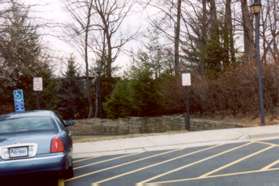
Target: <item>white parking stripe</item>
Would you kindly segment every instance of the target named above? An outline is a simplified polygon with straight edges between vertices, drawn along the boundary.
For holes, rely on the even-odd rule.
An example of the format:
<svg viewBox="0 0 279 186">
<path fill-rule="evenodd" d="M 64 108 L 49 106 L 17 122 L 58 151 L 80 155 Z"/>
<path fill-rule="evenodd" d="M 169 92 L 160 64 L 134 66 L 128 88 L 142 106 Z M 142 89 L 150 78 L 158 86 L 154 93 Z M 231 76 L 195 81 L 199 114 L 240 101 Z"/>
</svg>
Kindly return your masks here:
<svg viewBox="0 0 279 186">
<path fill-rule="evenodd" d="M 84 158 L 72 161 L 74 162 L 72 163 L 78 163 L 89 160 L 92 160 L 98 157 L 87 157 L 89 158 Z"/>
<path fill-rule="evenodd" d="M 279 160 L 277 160 L 272 163 L 268 165 L 267 165 L 260 170 L 268 170 L 275 166 L 279 164 Z"/>
<path fill-rule="evenodd" d="M 204 174 L 201 176 L 199 177 L 202 178 L 208 177 L 208 176 L 218 172 L 232 166 L 241 162 L 255 156 L 267 151 L 273 148 L 274 148 L 274 146 L 270 146 L 268 147 L 263 149 L 255 152 L 255 153 L 250 154 L 239 159 L 225 165 L 214 170 Z"/>
<path fill-rule="evenodd" d="M 206 161 L 217 157 L 233 151 L 244 147 L 253 144 L 251 143 L 247 143 L 242 145 L 241 145 L 228 150 L 226 150 L 217 154 L 213 155 L 208 157 L 194 162 L 177 168 L 159 175 L 155 176 L 145 180 L 138 183 L 137 182 L 137 186 L 141 186 L 145 185 L 145 183 L 149 182 L 156 179 L 167 175 L 172 173 L 177 172 L 183 169 L 199 164 Z"/>
<path fill-rule="evenodd" d="M 150 156 L 143 158 L 142 158 L 124 163 L 114 166 L 106 168 L 96 171 L 89 172 L 85 174 L 83 174 L 79 176 L 74 177 L 70 179 L 66 180 L 66 182 L 68 182 L 79 179 L 85 177 L 96 174 L 97 173 L 103 172 L 109 170 L 120 167 L 134 163 L 148 159 L 155 157 L 156 157 L 166 154 L 181 150 L 182 149 L 178 149 L 176 150 L 175 150 L 164 152 Z M 139 152 L 138 154 L 140 154 Z M 134 155 L 136 155 L 135 153 Z"/>
<path fill-rule="evenodd" d="M 279 146 L 278 144 L 270 143 L 272 142 L 259 141 L 254 141 L 254 143 L 265 144 L 265 145 L 274 146 Z"/>
<path fill-rule="evenodd" d="M 202 148 L 204 149 L 197 150 L 193 152 L 178 156 L 174 158 L 160 162 L 143 167 L 129 172 L 125 173 L 109 178 L 105 179 L 95 183 L 92 183 L 92 186 L 98 186 L 102 183 L 113 180 L 114 179 L 118 178 L 134 173 L 139 172 L 146 169 L 160 165 L 166 163 L 182 158 L 192 155 L 208 150 L 218 147 L 218 145 L 214 145 L 216 146 L 211 146 L 207 148 Z M 186 149 L 181 149 L 184 150 Z"/>
<path fill-rule="evenodd" d="M 176 183 L 178 183 L 190 181 L 194 181 L 210 179 L 217 178 L 221 178 L 235 176 L 245 175 L 258 173 L 271 172 L 279 171 L 279 168 L 273 168 L 275 169 L 263 170 L 257 170 L 249 171 L 239 172 L 224 174 L 216 175 L 212 175 L 207 177 L 199 178 L 201 177 L 192 178 L 177 180 L 173 180 L 158 182 L 146 183 L 144 183 L 140 186 L 167 186 L 172 185 Z"/>
<path fill-rule="evenodd" d="M 127 157 L 136 155 L 142 153 L 142 152 L 138 153 L 128 154 L 120 156 L 119 156 L 112 158 L 96 162 L 90 163 L 85 165 L 79 166 L 74 168 L 74 170 L 76 170 L 87 167 L 100 164 L 103 163 L 115 160 Z"/>
</svg>

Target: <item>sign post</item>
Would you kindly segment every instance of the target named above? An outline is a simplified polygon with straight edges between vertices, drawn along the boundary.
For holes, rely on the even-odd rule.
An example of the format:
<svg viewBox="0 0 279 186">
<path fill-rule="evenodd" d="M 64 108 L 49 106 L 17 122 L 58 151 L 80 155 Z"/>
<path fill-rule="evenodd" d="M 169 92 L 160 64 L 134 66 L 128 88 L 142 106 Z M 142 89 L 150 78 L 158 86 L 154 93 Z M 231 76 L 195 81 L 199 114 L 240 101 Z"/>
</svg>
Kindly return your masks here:
<svg viewBox="0 0 279 186">
<path fill-rule="evenodd" d="M 41 77 L 34 77 L 33 80 L 33 91 L 37 92 L 36 93 L 36 97 L 37 109 L 40 109 L 40 92 L 44 91 L 43 90 L 43 78 Z"/>
<path fill-rule="evenodd" d="M 23 90 L 21 89 L 16 89 L 18 90 L 14 90 L 13 93 L 14 102 L 15 112 L 25 112 L 24 97 Z"/>
<path fill-rule="evenodd" d="M 186 130 L 190 130 L 191 129 L 190 120 L 190 93 L 189 88 L 191 85 L 191 74 L 189 73 L 182 73 L 182 86 L 184 87 L 185 93 L 185 101 L 184 99 L 186 109 L 186 113 L 184 114 L 185 122 L 185 128 Z"/>
</svg>

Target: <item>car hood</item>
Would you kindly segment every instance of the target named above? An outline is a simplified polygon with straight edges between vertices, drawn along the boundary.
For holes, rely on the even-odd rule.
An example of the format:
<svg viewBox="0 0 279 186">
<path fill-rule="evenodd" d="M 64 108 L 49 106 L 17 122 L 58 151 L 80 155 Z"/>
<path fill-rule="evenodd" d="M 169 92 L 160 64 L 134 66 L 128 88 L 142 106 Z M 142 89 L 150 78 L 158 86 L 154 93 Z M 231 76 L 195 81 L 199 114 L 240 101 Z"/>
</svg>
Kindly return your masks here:
<svg viewBox="0 0 279 186">
<path fill-rule="evenodd" d="M 38 145 L 38 153 L 36 154 L 43 154 L 48 153 L 50 152 L 50 148 L 51 140 L 56 134 L 55 132 L 43 132 L 41 133 L 27 133 L 17 134 L 1 135 L 0 138 L 0 147 L 3 146 L 19 144 L 34 143 Z"/>
</svg>

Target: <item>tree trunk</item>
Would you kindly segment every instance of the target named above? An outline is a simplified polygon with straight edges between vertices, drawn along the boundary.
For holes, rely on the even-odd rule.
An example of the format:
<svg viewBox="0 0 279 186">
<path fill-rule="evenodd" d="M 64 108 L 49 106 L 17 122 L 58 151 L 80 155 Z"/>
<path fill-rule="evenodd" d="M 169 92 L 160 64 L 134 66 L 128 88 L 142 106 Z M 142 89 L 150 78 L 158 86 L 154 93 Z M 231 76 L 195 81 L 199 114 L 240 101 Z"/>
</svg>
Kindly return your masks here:
<svg viewBox="0 0 279 186">
<path fill-rule="evenodd" d="M 180 71 L 179 65 L 180 61 L 180 39 L 181 23 L 181 6 L 182 0 L 177 0 L 177 14 L 175 26 L 175 36 L 174 47 L 175 57 L 174 55 L 175 74 L 178 78 L 179 77 Z"/>
<path fill-rule="evenodd" d="M 208 75 L 215 78 L 217 73 L 221 71 L 223 68 L 223 63 L 222 65 L 223 59 L 221 59 L 220 55 L 224 56 L 224 54 L 223 49 L 221 45 L 220 38 L 219 22 L 217 16 L 217 11 L 216 4 L 215 0 L 210 0 L 210 9 L 209 28 L 209 32 L 208 47 L 210 47 L 210 50 L 208 54 L 208 60 L 207 65 L 208 65 L 207 69 Z"/>
<path fill-rule="evenodd" d="M 96 105 L 95 112 L 95 116 L 96 118 L 101 116 L 102 106 L 101 86 L 101 77 L 103 65 L 107 65 L 106 45 L 106 41 L 107 39 L 106 34 L 108 34 L 108 31 L 107 33 L 105 29 L 103 32 L 102 49 L 101 57 L 100 61 L 97 61 L 97 75 L 95 87 L 96 88 L 95 107 Z M 105 75 L 107 72 L 105 67 L 105 69 Z"/>
<path fill-rule="evenodd" d="M 93 103 L 91 89 L 91 81 L 89 75 L 89 71 L 88 56 L 88 50 L 86 46 L 85 52 L 85 56 L 86 70 L 86 87 L 87 91 L 88 107 L 89 105 L 88 110 L 89 108 L 88 113 L 88 118 L 91 118 L 93 115 Z"/>
<path fill-rule="evenodd" d="M 220 34 L 219 31 L 219 26 L 217 17 L 217 13 L 216 4 L 215 0 L 210 0 L 210 28 L 211 40 L 213 36 L 214 38 L 215 39 L 219 41 L 220 37 L 219 39 Z"/>
<path fill-rule="evenodd" d="M 251 17 L 249 13 L 249 9 L 248 7 L 247 0 L 241 0 L 241 5 L 243 22 L 244 40 L 244 45 L 245 59 L 247 62 L 251 62 L 254 61 L 254 55 L 255 49 L 254 45 L 253 32 L 253 23 L 251 19 Z"/>
<path fill-rule="evenodd" d="M 207 0 L 202 0 L 202 29 L 201 27 L 202 32 L 201 55 L 200 62 L 201 70 L 201 74 L 204 74 L 205 72 L 205 68 L 207 52 L 207 38 L 208 40 L 207 31 Z"/>
<path fill-rule="evenodd" d="M 89 67 L 88 50 L 88 45 L 89 29 L 91 22 L 91 15 L 92 5 L 93 5 L 91 0 L 91 4 L 89 6 L 87 17 L 87 22 L 85 30 L 85 37 L 84 44 L 85 44 L 84 48 L 85 56 L 86 74 L 86 86 L 87 90 L 88 108 L 88 118 L 91 118 L 93 115 L 93 104 L 91 88 L 91 81 L 89 75 Z"/>
<path fill-rule="evenodd" d="M 278 38 L 279 36 L 278 28 L 279 24 L 278 26 L 279 20 L 279 14 L 278 12 L 279 6 L 275 6 L 278 5 L 279 1 L 277 0 L 273 0 L 273 5 L 272 9 L 273 13 L 273 22 L 270 24 L 273 25 L 272 32 L 273 48 L 274 52 L 273 53 L 273 60 L 278 63 L 279 61 L 279 50 L 278 48 L 279 42 Z"/>
<path fill-rule="evenodd" d="M 97 118 L 101 116 L 101 109 L 102 111 L 101 102 L 101 64 L 98 64 L 98 65 L 97 69 L 98 67 L 96 81 L 95 87 L 96 91 L 95 95 L 96 93 L 95 104 L 95 118 Z M 101 63 L 100 61 L 99 63 Z"/>
<path fill-rule="evenodd" d="M 107 31 L 106 35 L 107 39 L 107 43 L 108 47 L 107 45 L 108 49 L 107 47 L 108 51 L 106 52 L 108 52 L 106 60 L 107 64 L 106 67 L 107 65 L 106 71 L 106 75 L 108 79 L 111 79 L 112 75 L 112 60 L 113 62 L 112 55 L 112 50 L 111 37 L 108 31 Z"/>
<path fill-rule="evenodd" d="M 231 0 L 226 0 L 225 17 L 225 47 L 227 54 L 229 63 L 231 64 L 235 63 L 235 55 L 234 42 L 232 18 L 231 5 Z"/>
</svg>

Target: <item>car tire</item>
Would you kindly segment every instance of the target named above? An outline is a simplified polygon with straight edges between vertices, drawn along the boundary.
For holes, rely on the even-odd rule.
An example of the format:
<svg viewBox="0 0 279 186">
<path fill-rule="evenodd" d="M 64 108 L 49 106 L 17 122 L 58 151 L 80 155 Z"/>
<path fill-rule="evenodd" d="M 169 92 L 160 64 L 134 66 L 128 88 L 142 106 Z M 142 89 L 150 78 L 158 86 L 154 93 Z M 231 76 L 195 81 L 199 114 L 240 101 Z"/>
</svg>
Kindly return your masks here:
<svg viewBox="0 0 279 186">
<path fill-rule="evenodd" d="M 64 173 L 64 179 L 69 179 L 75 176 L 74 175 L 73 167 L 69 167 Z"/>
</svg>

